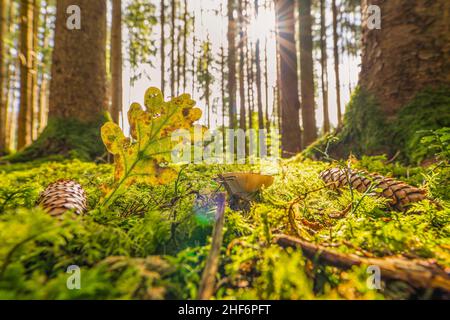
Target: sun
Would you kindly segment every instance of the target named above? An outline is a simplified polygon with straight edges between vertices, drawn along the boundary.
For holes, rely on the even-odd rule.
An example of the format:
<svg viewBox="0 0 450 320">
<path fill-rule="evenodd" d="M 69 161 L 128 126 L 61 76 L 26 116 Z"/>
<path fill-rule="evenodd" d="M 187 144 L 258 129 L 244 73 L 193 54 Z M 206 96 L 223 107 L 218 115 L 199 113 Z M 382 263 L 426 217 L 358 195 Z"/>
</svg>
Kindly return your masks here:
<svg viewBox="0 0 450 320">
<path fill-rule="evenodd" d="M 252 17 L 249 24 L 248 35 L 251 41 L 257 42 L 257 40 L 261 40 L 267 37 L 270 37 L 271 32 L 275 29 L 275 14 L 272 8 L 261 8 L 257 17 L 253 16 Z"/>
</svg>

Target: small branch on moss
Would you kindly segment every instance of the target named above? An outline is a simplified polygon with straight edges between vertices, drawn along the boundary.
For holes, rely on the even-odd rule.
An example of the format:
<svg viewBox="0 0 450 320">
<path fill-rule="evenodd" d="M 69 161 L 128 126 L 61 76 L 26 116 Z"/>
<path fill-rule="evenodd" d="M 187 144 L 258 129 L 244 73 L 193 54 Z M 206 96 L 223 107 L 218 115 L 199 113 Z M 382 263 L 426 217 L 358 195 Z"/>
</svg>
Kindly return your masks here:
<svg viewBox="0 0 450 320">
<path fill-rule="evenodd" d="M 283 247 L 291 247 L 301 249 L 304 255 L 315 262 L 333 266 L 344 269 L 349 269 L 354 266 L 367 265 L 365 266 L 375 265 L 379 267 L 381 271 L 381 276 L 387 279 L 391 279 L 404 281 L 417 288 L 427 288 L 440 289 L 446 292 L 450 292 L 450 275 L 437 264 L 428 260 L 409 260 L 397 257 L 375 258 L 366 258 L 358 256 L 354 254 L 345 254 L 331 250 L 323 246 L 314 244 L 300 239 L 285 235 L 278 235 L 274 237 L 273 242 Z"/>
<path fill-rule="evenodd" d="M 210 299 L 214 292 L 215 286 L 215 278 L 218 268 L 219 263 L 220 251 L 222 244 L 223 238 L 224 214 L 225 209 L 226 197 L 225 193 L 218 193 L 216 199 L 217 204 L 216 219 L 216 223 L 214 227 L 213 235 L 210 252 L 207 260 L 205 268 L 203 272 L 200 286 L 198 296 L 198 300 L 206 300 Z"/>
</svg>

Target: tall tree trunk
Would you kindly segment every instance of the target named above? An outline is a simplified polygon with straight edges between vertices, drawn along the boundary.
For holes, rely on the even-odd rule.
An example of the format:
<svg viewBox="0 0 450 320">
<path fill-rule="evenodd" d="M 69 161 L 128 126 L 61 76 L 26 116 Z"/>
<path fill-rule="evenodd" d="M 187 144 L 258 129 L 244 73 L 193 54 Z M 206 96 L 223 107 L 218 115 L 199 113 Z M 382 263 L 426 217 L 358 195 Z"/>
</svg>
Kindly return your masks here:
<svg viewBox="0 0 450 320">
<path fill-rule="evenodd" d="M 18 125 L 18 149 L 21 149 L 28 145 L 32 142 L 32 134 L 31 130 L 32 126 L 32 105 L 33 67 L 33 54 L 32 50 L 33 46 L 33 2 L 28 0 L 21 0 L 20 5 L 20 47 L 19 58 L 21 63 L 20 68 L 20 101 Z"/>
<path fill-rule="evenodd" d="M 244 48 L 245 34 L 245 22 L 243 13 L 244 13 L 242 2 L 243 1 L 239 1 L 238 7 L 239 29 L 239 43 L 238 47 L 239 51 L 239 84 L 240 106 L 240 112 L 239 117 L 240 123 L 239 127 L 244 130 L 246 130 L 246 124 L 247 120 L 246 115 L 245 87 L 244 82 L 245 84 L 245 74 L 244 70 L 245 62 Z"/>
<path fill-rule="evenodd" d="M 94 122 L 98 120 L 106 109 L 106 35 L 106 0 L 57 0 L 57 9 L 55 39 L 55 45 L 53 53 L 52 76 L 50 86 L 50 94 L 49 117 L 64 119 L 77 119 L 83 122 Z M 78 5 L 82 13 L 82 31 L 70 30 L 66 27 L 67 16 L 66 11 L 69 5 Z"/>
<path fill-rule="evenodd" d="M 111 112 L 112 118 L 115 123 L 120 124 L 120 117 L 122 110 L 122 100 L 123 96 L 122 79 L 122 10 L 122 0 L 113 0 L 112 5 L 112 15 L 111 38 L 111 71 L 112 83 Z"/>
<path fill-rule="evenodd" d="M 32 82 L 31 101 L 32 107 L 30 108 L 31 116 L 30 114 L 31 122 L 31 132 L 33 141 L 37 138 L 38 132 L 39 121 L 38 114 L 38 99 L 39 95 L 38 86 L 38 60 L 39 38 L 39 32 L 40 12 L 41 0 L 33 0 L 33 33 L 32 64 Z"/>
<path fill-rule="evenodd" d="M 281 123 L 282 119 L 281 114 L 281 102 L 280 83 L 281 79 L 280 62 L 280 46 L 278 42 L 280 38 L 279 30 L 278 26 L 275 30 L 275 34 L 277 41 L 276 50 L 276 83 L 274 87 L 273 94 L 274 98 L 273 102 L 274 110 L 277 116 L 276 120 L 276 124 L 281 133 L 282 124 Z M 278 15 L 276 12 L 275 16 L 275 20 L 276 26 L 280 25 L 279 24 L 278 19 Z M 275 5 L 275 11 L 276 9 L 276 3 Z M 297 62 L 297 56 L 296 59 Z"/>
<path fill-rule="evenodd" d="M 256 76 L 255 81 L 256 79 L 257 98 L 258 120 L 258 125 L 259 129 L 264 129 L 264 116 L 262 98 L 262 83 L 261 78 L 262 76 L 260 60 L 260 41 L 259 37 L 256 41 L 255 54 Z M 259 5 L 258 0 L 255 0 L 255 19 L 258 20 L 259 9 Z"/>
<path fill-rule="evenodd" d="M 332 0 L 332 4 L 333 26 L 333 42 L 334 64 L 335 77 L 336 93 L 337 117 L 338 117 L 338 127 L 341 127 L 342 123 L 342 118 L 341 97 L 340 73 L 339 64 L 340 66 L 339 57 L 339 44 L 338 39 L 339 41 L 338 30 L 338 9 L 336 4 L 336 0 Z"/>
<path fill-rule="evenodd" d="M 446 0 L 427 1 L 423 0 L 413 1 L 402 0 L 396 1 L 385 1 L 375 0 L 368 4 L 367 0 L 363 0 L 363 40 L 362 67 L 360 75 L 360 85 L 369 92 L 376 96 L 385 114 L 389 117 L 395 116 L 398 110 L 414 97 L 418 92 L 428 87 L 449 86 L 450 79 L 450 2 Z M 380 6 L 382 17 L 381 30 L 371 30 L 368 26 L 368 12 L 367 8 L 369 4 Z M 414 17 L 414 23 L 410 23 L 410 17 Z"/>
<path fill-rule="evenodd" d="M 281 116 L 282 120 L 281 125 L 281 139 L 282 153 L 283 157 L 291 157 L 301 151 L 301 131 L 299 123 L 299 111 L 300 107 L 298 91 L 297 61 L 295 39 L 295 22 L 294 17 L 295 1 L 291 0 L 276 0 L 277 30 L 277 44 L 280 57 L 280 63 L 279 78 L 281 102 Z"/>
<path fill-rule="evenodd" d="M 195 75 L 196 65 L 196 41 L 197 39 L 195 34 L 196 24 L 195 19 L 195 15 L 192 20 L 193 29 L 192 48 L 192 71 L 191 75 L 192 79 L 191 78 L 192 86 L 192 90 L 191 94 L 194 99 L 195 93 L 195 83 L 196 79 Z"/>
<path fill-rule="evenodd" d="M 175 36 L 176 24 L 175 26 L 176 20 L 176 0 L 172 0 L 171 3 L 172 10 L 171 13 L 171 35 L 170 33 L 171 41 L 171 56 L 170 54 L 171 64 L 170 68 L 171 72 L 171 77 L 170 81 L 171 95 L 173 98 L 176 94 L 175 89 L 176 80 L 175 67 L 176 69 L 175 62 L 175 55 L 176 51 Z"/>
<path fill-rule="evenodd" d="M 301 86 L 303 133 L 303 146 L 306 147 L 316 140 L 317 134 L 315 111 L 314 82 L 314 76 L 313 72 L 314 68 L 313 59 L 312 22 L 311 9 L 311 0 L 300 0 L 299 24 L 300 26 L 300 66 Z"/>
<path fill-rule="evenodd" d="M 268 71 L 268 63 L 267 42 L 267 38 L 265 39 L 264 58 L 264 80 L 265 100 L 265 119 L 266 127 L 269 131 L 270 129 L 269 106 L 269 92 Z"/>
<path fill-rule="evenodd" d="M 183 92 L 185 92 L 187 87 L 187 44 L 188 32 L 189 24 L 188 17 L 189 19 L 188 8 L 188 4 L 187 0 L 184 0 L 184 12 L 183 19 L 184 23 L 183 36 L 183 67 L 182 73 L 183 81 Z"/>
<path fill-rule="evenodd" d="M 253 128 L 253 115 L 254 111 L 253 86 L 253 61 L 251 49 L 251 44 L 247 36 L 246 38 L 246 44 L 247 60 L 246 58 L 247 66 L 247 90 L 248 108 L 249 124 L 249 128 Z"/>
<path fill-rule="evenodd" d="M 20 61 L 15 56 L 14 58 L 9 49 L 8 55 L 7 53 L 8 62 L 10 65 L 7 69 L 7 77 L 6 75 L 7 83 L 6 100 L 5 104 L 7 109 L 6 110 L 6 138 L 6 150 L 15 150 L 17 141 L 16 134 L 17 118 L 15 110 L 16 100 L 16 91 L 15 86 L 20 67 Z M 13 35 L 15 31 L 16 21 L 15 7 L 12 2 L 9 2 L 8 26 L 9 24 L 8 33 L 9 35 Z M 17 38 L 14 42 L 14 45 L 18 43 Z"/>
<path fill-rule="evenodd" d="M 42 54 L 42 58 L 40 62 L 42 71 L 40 77 L 40 81 L 38 103 L 38 122 L 39 120 L 38 133 L 40 134 L 47 124 L 48 108 L 48 79 L 47 68 L 48 68 L 46 56 L 45 54 Z M 48 8 L 47 8 L 43 17 L 44 32 L 43 33 L 42 48 L 44 51 L 48 49 L 50 39 L 49 35 L 48 16 Z"/>
<path fill-rule="evenodd" d="M 450 2 L 446 0 L 429 1 L 425 0 L 410 1 L 406 0 L 390 1 L 375 0 L 371 1 L 363 0 L 362 5 L 362 63 L 358 89 L 353 93 L 353 97 L 347 111 L 348 116 L 344 127 L 339 134 L 339 142 L 328 149 L 330 156 L 346 158 L 350 152 L 358 156 L 384 153 L 390 157 L 399 152 L 400 159 L 416 164 L 423 160 L 436 157 L 435 150 L 427 150 L 421 145 L 418 130 L 433 130 L 450 126 L 450 116 L 448 102 L 450 98 L 450 18 Z M 372 12 L 367 11 L 369 4 L 376 6 Z"/>
<path fill-rule="evenodd" d="M 236 22 L 234 17 L 235 5 L 235 0 L 227 0 L 228 22 L 228 30 L 227 34 L 228 44 L 228 77 L 229 99 L 229 128 L 236 128 L 237 123 L 237 119 L 236 96 L 236 46 L 235 42 L 236 36 Z"/>
<path fill-rule="evenodd" d="M 165 0 L 161 0 L 160 7 L 161 5 L 160 12 L 160 18 L 161 24 L 160 22 L 161 34 L 160 54 L 161 60 L 161 90 L 164 96 L 165 90 L 165 63 L 166 59 L 165 54 L 165 40 L 166 42 L 165 35 L 165 25 L 166 21 L 165 4 Z"/>
<path fill-rule="evenodd" d="M 7 8 L 7 4 L 6 0 L 0 0 L 0 155 L 5 153 L 8 149 L 6 140 L 7 134 L 6 127 L 7 129 L 7 124 L 8 106 L 4 94 L 5 83 L 9 81 L 6 75 L 6 68 L 4 63 L 6 60 L 6 49 L 5 42 L 6 44 L 7 23 L 6 16 Z"/>
<path fill-rule="evenodd" d="M 29 147 L 11 157 L 10 161 L 23 161 L 55 154 L 80 158 L 85 160 L 94 159 L 104 154 L 105 150 L 100 137 L 100 128 L 106 119 L 104 114 L 107 109 L 106 78 L 106 0 L 57 0 L 56 5 L 56 24 L 52 60 L 49 105 L 49 118 L 48 125 L 35 143 Z M 81 12 L 81 30 L 77 29 L 76 18 Z M 23 130 L 21 142 L 24 146 Z M 21 90 L 27 86 L 27 81 Z M 72 22 L 74 27 L 69 27 Z M 19 124 L 26 122 L 22 120 Z"/>
<path fill-rule="evenodd" d="M 177 43 L 176 64 L 176 95 L 180 94 L 181 84 L 182 62 L 181 57 L 182 59 L 181 51 L 182 51 L 181 47 L 183 43 L 182 38 L 183 34 L 181 26 L 177 26 L 177 34 L 178 32 L 176 43 Z"/>
<path fill-rule="evenodd" d="M 328 101 L 328 80 L 327 47 L 326 24 L 326 20 L 325 13 L 326 5 L 325 0 L 320 0 L 320 15 L 321 19 L 320 36 L 321 62 L 321 83 L 323 103 L 323 132 L 326 134 L 330 132 L 329 108 Z"/>
<path fill-rule="evenodd" d="M 226 93 L 225 84 L 226 86 L 225 79 L 225 51 L 223 45 L 221 47 L 221 58 L 220 62 L 221 80 L 221 89 L 222 109 L 222 126 L 224 130 L 225 128 L 225 123 L 226 103 Z"/>
</svg>

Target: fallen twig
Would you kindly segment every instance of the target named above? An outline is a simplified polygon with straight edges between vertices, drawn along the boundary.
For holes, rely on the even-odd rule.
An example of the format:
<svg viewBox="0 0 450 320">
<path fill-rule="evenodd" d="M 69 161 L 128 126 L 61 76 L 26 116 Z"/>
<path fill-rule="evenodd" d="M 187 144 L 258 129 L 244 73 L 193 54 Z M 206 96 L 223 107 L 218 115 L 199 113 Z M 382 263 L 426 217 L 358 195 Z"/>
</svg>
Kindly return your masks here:
<svg viewBox="0 0 450 320">
<path fill-rule="evenodd" d="M 224 216 L 226 196 L 225 193 L 219 193 L 216 198 L 217 206 L 216 217 L 216 221 L 213 232 L 213 235 L 210 252 L 207 260 L 205 268 L 203 272 L 198 295 L 198 300 L 206 300 L 210 299 L 214 292 L 215 284 L 215 278 L 218 267 L 220 254 L 220 250 L 222 245 L 223 237 Z"/>
<path fill-rule="evenodd" d="M 345 254 L 331 250 L 323 246 L 314 244 L 297 238 L 286 235 L 278 235 L 274 237 L 273 242 L 283 247 L 289 247 L 300 248 L 306 257 L 317 262 L 333 266 L 344 269 L 348 269 L 354 266 L 365 265 L 369 266 L 374 265 L 379 267 L 381 272 L 381 276 L 386 278 L 404 281 L 417 288 L 427 288 L 440 289 L 450 293 L 450 275 L 438 265 L 431 261 L 415 259 L 409 260 L 397 257 L 375 258 L 368 258 L 360 257 L 354 254 Z"/>
</svg>

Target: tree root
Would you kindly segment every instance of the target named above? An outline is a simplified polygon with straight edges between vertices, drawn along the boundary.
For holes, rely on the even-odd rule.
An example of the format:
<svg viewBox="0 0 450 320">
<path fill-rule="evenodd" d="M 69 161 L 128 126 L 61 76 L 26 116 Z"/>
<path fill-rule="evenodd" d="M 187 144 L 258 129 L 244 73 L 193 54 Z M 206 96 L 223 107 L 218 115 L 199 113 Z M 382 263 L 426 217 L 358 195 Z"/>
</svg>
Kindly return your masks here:
<svg viewBox="0 0 450 320">
<path fill-rule="evenodd" d="M 435 262 L 428 260 L 418 260 L 420 259 L 409 260 L 397 257 L 375 258 L 370 258 L 360 257 L 354 254 L 345 254 L 331 250 L 323 246 L 314 244 L 297 238 L 286 235 L 276 235 L 272 241 L 282 247 L 290 247 L 302 249 L 304 256 L 316 262 L 344 269 L 349 269 L 353 266 L 368 265 L 366 266 L 374 265 L 379 267 L 381 271 L 381 277 L 388 279 L 400 280 L 406 282 L 412 286 L 418 288 L 428 288 L 439 289 L 449 293 L 450 291 L 450 275 L 441 267 Z"/>
</svg>

